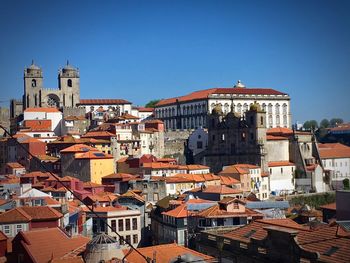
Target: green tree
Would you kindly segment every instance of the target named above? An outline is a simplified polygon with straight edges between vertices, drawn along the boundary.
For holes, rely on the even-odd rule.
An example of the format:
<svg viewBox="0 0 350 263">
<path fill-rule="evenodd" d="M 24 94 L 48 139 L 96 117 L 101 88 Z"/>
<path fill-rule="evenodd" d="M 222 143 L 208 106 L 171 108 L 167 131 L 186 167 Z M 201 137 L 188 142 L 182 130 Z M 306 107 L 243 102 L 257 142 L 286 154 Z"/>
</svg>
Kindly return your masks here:
<svg viewBox="0 0 350 263">
<path fill-rule="evenodd" d="M 160 101 L 159 99 L 155 99 L 150 101 L 144 106 L 147 108 L 155 108 L 156 104 Z"/>
<path fill-rule="evenodd" d="M 330 126 L 330 122 L 326 119 L 323 119 L 320 123 L 320 128 L 328 128 Z"/>
<path fill-rule="evenodd" d="M 332 118 L 330 121 L 330 125 L 331 127 L 335 127 L 339 124 L 342 124 L 344 122 L 343 119 L 339 118 Z"/>
<path fill-rule="evenodd" d="M 310 121 L 306 121 L 303 126 L 304 129 L 309 130 L 318 128 L 318 124 L 316 120 L 308 120 Z"/>
</svg>

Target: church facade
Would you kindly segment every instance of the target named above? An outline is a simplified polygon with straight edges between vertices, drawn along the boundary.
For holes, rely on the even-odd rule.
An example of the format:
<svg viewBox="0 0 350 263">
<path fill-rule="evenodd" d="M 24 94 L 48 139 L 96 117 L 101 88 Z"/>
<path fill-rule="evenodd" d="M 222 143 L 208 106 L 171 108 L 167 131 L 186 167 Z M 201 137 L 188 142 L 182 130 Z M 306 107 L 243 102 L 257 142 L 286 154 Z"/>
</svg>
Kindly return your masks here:
<svg viewBox="0 0 350 263">
<path fill-rule="evenodd" d="M 67 61 L 67 65 L 59 70 L 58 75 L 58 88 L 53 89 L 45 88 L 43 84 L 43 70 L 32 62 L 32 65 L 28 67 L 24 70 L 24 86 L 23 105 L 23 109 L 37 107 L 55 107 L 57 108 L 74 107 L 80 102 L 80 83 L 79 70 L 73 67 Z"/>
<path fill-rule="evenodd" d="M 245 118 L 242 118 L 239 114 L 235 112 L 232 106 L 230 112 L 226 113 L 222 110 L 222 106 L 218 104 L 213 108 L 212 112 L 208 116 L 208 145 L 206 150 L 194 156 L 194 162 L 204 164 L 210 166 L 213 172 L 217 173 L 225 166 L 240 163 L 257 165 L 262 168 L 263 173 L 267 171 L 266 131 L 266 112 L 261 108 L 259 104 L 253 103 L 245 114 Z"/>
</svg>

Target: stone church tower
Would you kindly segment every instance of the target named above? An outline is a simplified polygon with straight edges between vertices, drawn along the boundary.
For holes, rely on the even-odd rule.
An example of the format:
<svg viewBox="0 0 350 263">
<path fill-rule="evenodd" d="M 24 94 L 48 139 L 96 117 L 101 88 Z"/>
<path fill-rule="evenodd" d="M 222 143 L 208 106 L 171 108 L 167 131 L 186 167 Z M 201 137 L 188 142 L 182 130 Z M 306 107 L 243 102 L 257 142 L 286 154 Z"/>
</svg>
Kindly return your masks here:
<svg viewBox="0 0 350 263">
<path fill-rule="evenodd" d="M 58 89 L 49 89 L 43 87 L 43 76 L 42 69 L 36 65 L 32 61 L 32 65 L 25 69 L 24 74 L 24 88 L 23 103 L 24 109 L 31 107 L 55 107 L 59 108 L 70 107 L 75 107 L 80 100 L 80 82 L 79 71 L 67 63 L 65 67 L 59 70 L 58 77 Z"/>
</svg>

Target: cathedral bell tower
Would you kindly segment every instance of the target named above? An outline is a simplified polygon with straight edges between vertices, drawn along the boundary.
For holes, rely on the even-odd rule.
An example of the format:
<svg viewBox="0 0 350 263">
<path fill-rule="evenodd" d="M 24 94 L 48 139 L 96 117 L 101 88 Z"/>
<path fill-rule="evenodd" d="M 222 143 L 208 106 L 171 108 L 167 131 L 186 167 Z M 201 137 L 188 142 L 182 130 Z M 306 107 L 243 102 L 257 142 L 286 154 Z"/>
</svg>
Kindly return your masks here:
<svg viewBox="0 0 350 263">
<path fill-rule="evenodd" d="M 80 83 L 79 70 L 70 65 L 68 61 L 65 67 L 59 70 L 58 77 L 58 83 L 61 96 L 60 100 L 63 107 L 75 107 L 78 102 L 79 104 L 80 98 Z"/>
<path fill-rule="evenodd" d="M 24 87 L 23 104 L 23 108 L 25 109 L 31 107 L 41 107 L 42 101 L 42 96 L 43 80 L 42 69 L 36 65 L 35 66 L 34 61 L 32 61 L 32 64 L 24 70 Z"/>
</svg>

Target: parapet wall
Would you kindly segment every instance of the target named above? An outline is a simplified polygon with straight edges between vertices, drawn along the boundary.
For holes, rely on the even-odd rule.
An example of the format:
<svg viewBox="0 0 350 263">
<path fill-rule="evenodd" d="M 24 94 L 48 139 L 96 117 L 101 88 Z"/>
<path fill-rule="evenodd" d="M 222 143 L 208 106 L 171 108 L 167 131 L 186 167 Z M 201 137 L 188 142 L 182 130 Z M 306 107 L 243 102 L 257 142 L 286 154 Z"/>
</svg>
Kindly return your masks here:
<svg viewBox="0 0 350 263">
<path fill-rule="evenodd" d="M 85 107 L 63 107 L 63 115 L 64 117 L 69 116 L 85 116 L 86 112 Z"/>
</svg>

